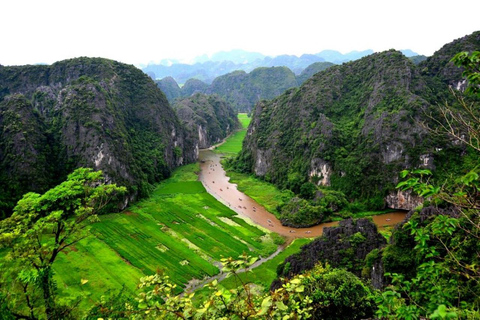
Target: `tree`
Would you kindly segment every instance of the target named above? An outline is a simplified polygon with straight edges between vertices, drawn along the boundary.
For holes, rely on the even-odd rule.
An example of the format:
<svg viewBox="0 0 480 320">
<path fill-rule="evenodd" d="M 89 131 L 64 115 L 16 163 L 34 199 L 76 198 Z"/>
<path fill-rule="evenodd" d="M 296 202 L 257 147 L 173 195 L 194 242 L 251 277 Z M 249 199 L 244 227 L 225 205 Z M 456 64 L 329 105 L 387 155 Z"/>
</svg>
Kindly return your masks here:
<svg viewBox="0 0 480 320">
<path fill-rule="evenodd" d="M 318 264 L 311 270 L 306 272 L 301 283 L 305 286 L 305 293 L 311 297 L 312 301 L 312 314 L 315 319 L 322 319 L 326 320 L 331 319 L 362 319 L 373 316 L 375 310 L 374 297 L 374 292 L 370 287 L 366 285 L 356 276 L 352 273 L 342 269 L 331 268 L 328 264 L 324 266 Z"/>
<path fill-rule="evenodd" d="M 440 116 L 436 117 L 431 115 L 427 116 L 433 121 L 434 126 L 423 125 L 432 132 L 444 135 L 446 134 L 455 141 L 459 141 L 471 147 L 475 150 L 480 152 L 480 117 L 478 99 L 480 96 L 480 51 L 475 51 L 470 54 L 466 52 L 461 52 L 453 57 L 452 61 L 456 66 L 464 68 L 463 75 L 468 82 L 464 94 L 451 88 L 450 90 L 452 94 L 456 99 L 458 105 L 451 105 L 447 104 L 439 107 Z"/>
<path fill-rule="evenodd" d="M 393 284 L 387 288 L 378 299 L 379 307 L 376 315 L 383 318 L 406 319 L 417 319 L 424 316 L 434 319 L 448 319 L 457 318 L 478 319 L 480 315 L 479 309 L 480 299 L 480 207 L 480 175 L 478 162 L 465 170 L 464 174 L 441 185 L 432 184 L 430 171 L 422 169 L 402 172 L 402 176 L 405 180 L 399 183 L 397 187 L 404 190 L 409 189 L 428 199 L 429 206 L 414 214 L 403 227 L 413 237 L 415 245 L 412 249 L 417 267 L 412 276 L 401 273 L 389 274 Z M 468 81 L 467 89 L 463 97 L 461 93 L 452 91 L 457 98 L 460 107 L 447 106 L 441 108 L 440 118 L 433 119 L 438 126 L 437 132 L 449 135 L 455 143 L 461 142 L 476 152 L 480 152 L 480 116 L 478 100 L 480 93 L 480 52 L 458 54 L 452 60 L 456 65 L 464 67 L 464 75 Z"/>
<path fill-rule="evenodd" d="M 220 286 L 215 280 L 205 286 L 211 291 L 208 296 L 200 302 L 198 306 L 194 304 L 192 299 L 195 293 L 185 293 L 181 295 L 174 295 L 176 285 L 171 282 L 168 276 L 156 274 L 141 278 L 139 286 L 141 290 L 136 299 L 136 303 L 126 302 L 122 308 L 115 302 L 117 295 L 109 300 L 103 301 L 94 308 L 88 317 L 97 317 L 110 318 L 114 316 L 130 319 L 260 319 L 305 319 L 311 317 L 311 306 L 312 300 L 305 292 L 305 286 L 302 282 L 304 276 L 299 276 L 286 282 L 280 289 L 264 294 L 254 294 L 249 285 L 238 276 L 239 272 L 246 271 L 257 260 L 245 254 L 236 259 L 226 258 L 221 260 L 223 266 L 222 271 L 226 273 L 228 277 L 235 277 L 240 284 L 237 289 L 228 290 Z"/>
<path fill-rule="evenodd" d="M 96 221 L 98 213 L 105 209 L 112 199 L 127 191 L 124 187 L 118 187 L 114 184 L 104 184 L 101 171 L 95 172 L 90 169 L 80 168 L 69 175 L 66 181 L 42 194 L 32 193 L 27 193 L 18 202 L 11 217 L 0 222 L 0 248 L 6 248 L 6 263 L 0 266 L 2 273 L 0 288 L 7 301 L 11 302 L 7 307 L 14 316 L 29 319 L 36 319 L 44 317 L 48 319 L 57 319 L 67 317 L 71 309 L 61 305 L 56 301 L 52 267 L 59 253 L 83 239 L 88 235 L 87 227 L 89 223 Z"/>
</svg>

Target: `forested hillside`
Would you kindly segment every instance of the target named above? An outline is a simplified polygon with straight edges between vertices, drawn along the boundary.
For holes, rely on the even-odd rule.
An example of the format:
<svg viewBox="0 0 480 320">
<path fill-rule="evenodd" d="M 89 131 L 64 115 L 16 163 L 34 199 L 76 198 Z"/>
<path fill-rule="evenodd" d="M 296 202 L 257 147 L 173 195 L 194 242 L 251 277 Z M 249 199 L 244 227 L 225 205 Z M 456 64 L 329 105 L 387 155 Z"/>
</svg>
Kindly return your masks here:
<svg viewBox="0 0 480 320">
<path fill-rule="evenodd" d="M 452 164 L 448 156 L 463 151 L 461 146 L 453 144 L 443 137 L 433 135 L 419 123 L 431 121 L 428 115 L 435 114 L 442 97 L 448 96 L 448 85 L 457 84 L 461 79 L 461 71 L 449 62 L 455 52 L 480 47 L 480 34 L 478 32 L 447 45 L 417 67 L 400 52 L 392 50 L 373 54 L 356 61 L 333 67 L 316 74 L 297 89 L 291 89 L 282 95 L 270 101 L 263 101 L 257 104 L 242 151 L 237 160 L 237 168 L 254 173 L 279 186 L 299 192 L 302 185 L 308 181 L 344 192 L 349 199 L 370 199 L 372 207 L 382 207 L 387 194 L 388 205 L 394 208 L 410 209 L 419 204 L 414 201 L 401 203 L 392 192 L 398 180 L 398 173 L 405 168 L 423 168 L 445 170 Z"/>
<path fill-rule="evenodd" d="M 128 199 L 148 194 L 151 184 L 168 177 L 173 168 L 196 160 L 196 139 L 189 136 L 179 121 L 164 95 L 150 78 L 135 67 L 100 58 L 79 58 L 58 62 L 50 66 L 43 65 L 39 66 L 0 67 L 0 217 L 5 217 L 19 198 L 27 191 L 41 192 L 65 179 L 66 175 L 79 166 L 84 166 L 103 171 L 107 182 L 113 181 L 128 187 Z"/>
<path fill-rule="evenodd" d="M 168 77 L 174 78 L 177 83 L 182 84 L 192 78 L 200 80 L 209 84 L 216 78 L 229 73 L 240 70 L 250 72 L 256 68 L 269 67 L 287 67 L 297 75 L 301 73 L 310 65 L 318 62 L 330 64 L 339 64 L 358 59 L 373 53 L 372 49 L 360 51 L 352 51 L 344 54 L 335 50 L 324 50 L 315 54 L 303 54 L 300 56 L 284 54 L 272 57 L 263 55 L 256 52 L 249 52 L 241 50 L 232 50 L 228 52 L 218 52 L 209 57 L 206 55 L 200 56 L 194 59 L 193 64 L 181 63 L 179 61 L 166 59 L 156 63 L 151 63 L 141 69 L 148 74 L 154 79 L 162 79 Z M 402 51 L 406 56 L 414 58 L 418 54 L 408 49 Z"/>
<path fill-rule="evenodd" d="M 239 70 L 215 78 L 210 85 L 197 79 L 189 79 L 181 89 L 172 77 L 167 77 L 156 82 L 160 89 L 164 91 L 171 104 L 180 97 L 189 97 L 195 93 L 216 94 L 225 100 L 235 108 L 235 110 L 242 112 L 248 112 L 252 110 L 257 102 L 263 99 L 272 99 L 281 94 L 287 89 L 298 86 L 298 81 L 304 81 L 316 72 L 323 70 L 334 64 L 321 62 L 309 68 L 297 78 L 293 72 L 286 67 L 257 68 L 249 73 Z"/>
<path fill-rule="evenodd" d="M 217 94 L 233 105 L 238 110 L 244 112 L 249 110 L 254 106 L 256 102 L 262 99 L 271 99 L 279 95 L 289 88 L 296 87 L 297 83 L 295 75 L 291 70 L 286 67 L 273 67 L 271 68 L 258 68 L 252 71 L 248 74 L 242 71 L 238 71 L 216 78 L 209 87 L 207 92 Z"/>
<path fill-rule="evenodd" d="M 198 148 L 207 148 L 215 144 L 220 142 L 236 129 L 240 126 L 236 113 L 231 106 L 222 99 L 216 95 L 206 95 L 198 93 L 193 96 L 176 101 L 173 107 L 182 123 L 184 123 L 186 128 L 190 131 L 192 136 L 196 136 L 198 141 Z"/>
</svg>

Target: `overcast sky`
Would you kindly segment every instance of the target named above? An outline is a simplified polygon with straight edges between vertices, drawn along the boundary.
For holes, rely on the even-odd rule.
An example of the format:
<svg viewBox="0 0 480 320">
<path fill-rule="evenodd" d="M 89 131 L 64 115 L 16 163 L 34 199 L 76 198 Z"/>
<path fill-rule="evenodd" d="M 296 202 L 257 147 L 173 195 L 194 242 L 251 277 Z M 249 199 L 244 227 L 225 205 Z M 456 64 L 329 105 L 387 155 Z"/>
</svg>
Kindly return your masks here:
<svg viewBox="0 0 480 320">
<path fill-rule="evenodd" d="M 0 65 L 14 65 L 48 63 L 80 56 L 103 57 L 137 65 L 168 58 L 187 60 L 200 55 L 236 49 L 259 52 L 268 55 L 316 53 L 326 49 L 333 49 L 344 53 L 354 50 L 367 50 L 410 49 L 420 54 L 431 55 L 446 43 L 480 29 L 480 0 L 447 1 L 443 0 L 286 0 L 217 0 L 159 0 L 155 1 L 139 0 L 132 1 L 88 0 L 2 0 L 0 6 Z"/>
</svg>

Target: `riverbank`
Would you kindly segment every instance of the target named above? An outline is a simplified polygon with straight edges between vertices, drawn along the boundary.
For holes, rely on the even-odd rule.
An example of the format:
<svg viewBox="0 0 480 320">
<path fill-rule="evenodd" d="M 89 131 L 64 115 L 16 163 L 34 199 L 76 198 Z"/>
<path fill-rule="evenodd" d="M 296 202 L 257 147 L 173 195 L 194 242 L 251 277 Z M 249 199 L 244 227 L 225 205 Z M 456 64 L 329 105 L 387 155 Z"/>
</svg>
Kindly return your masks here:
<svg viewBox="0 0 480 320">
<path fill-rule="evenodd" d="M 287 238 L 304 238 L 317 237 L 323 235 L 323 228 L 337 225 L 338 221 L 320 224 L 309 228 L 295 228 L 282 226 L 280 222 L 275 216 L 254 200 L 242 192 L 238 190 L 237 185 L 230 183 L 230 179 L 223 168 L 221 162 L 221 156 L 209 150 L 201 150 L 199 155 L 200 167 L 199 179 L 203 184 L 208 192 L 218 200 L 236 212 L 238 215 L 248 219 L 253 223 L 264 228 L 277 233 Z M 404 212 L 394 212 L 372 216 L 373 220 L 378 227 L 392 226 L 402 221 L 407 213 Z"/>
</svg>

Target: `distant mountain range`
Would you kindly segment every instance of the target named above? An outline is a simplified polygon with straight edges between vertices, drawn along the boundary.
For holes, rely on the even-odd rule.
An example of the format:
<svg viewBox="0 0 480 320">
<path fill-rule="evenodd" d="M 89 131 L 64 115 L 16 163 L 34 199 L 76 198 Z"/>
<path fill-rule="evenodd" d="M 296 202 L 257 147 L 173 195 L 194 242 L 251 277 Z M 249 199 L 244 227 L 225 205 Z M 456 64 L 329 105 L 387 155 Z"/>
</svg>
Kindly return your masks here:
<svg viewBox="0 0 480 320">
<path fill-rule="evenodd" d="M 216 78 L 222 75 L 238 70 L 249 72 L 259 67 L 267 67 L 284 66 L 289 68 L 297 75 L 310 65 L 317 62 L 330 62 L 335 64 L 339 64 L 350 61 L 355 60 L 374 53 L 372 49 L 361 51 L 354 51 L 344 54 L 334 50 L 325 50 L 315 54 L 304 54 L 299 57 L 294 55 L 281 55 L 273 57 L 267 56 L 260 53 L 241 50 L 224 51 L 216 53 L 211 56 L 203 55 L 195 58 L 193 64 L 189 64 L 181 63 L 176 60 L 163 60 L 158 64 L 150 64 L 141 69 L 154 79 L 162 79 L 169 76 L 173 78 L 178 84 L 184 84 L 187 80 L 192 78 L 202 80 L 203 82 L 210 83 Z M 418 56 L 418 54 L 408 49 L 401 52 L 408 57 Z"/>
<path fill-rule="evenodd" d="M 248 73 L 242 70 L 237 70 L 215 78 L 211 84 L 206 83 L 194 78 L 187 80 L 181 88 L 172 77 L 166 77 L 160 80 L 155 80 L 158 86 L 165 94 L 169 102 L 173 105 L 177 99 L 189 97 L 196 93 L 215 94 L 221 97 L 231 105 L 239 112 L 249 112 L 260 99 L 271 99 L 279 95 L 289 88 L 297 87 L 314 74 L 335 65 L 333 63 L 325 62 L 316 62 L 304 69 L 301 74 L 297 76 L 287 67 L 270 67 L 272 68 L 260 67 L 255 69 Z"/>
</svg>

